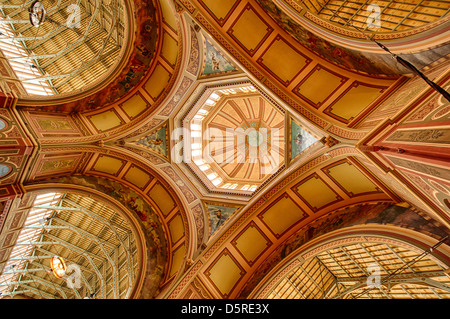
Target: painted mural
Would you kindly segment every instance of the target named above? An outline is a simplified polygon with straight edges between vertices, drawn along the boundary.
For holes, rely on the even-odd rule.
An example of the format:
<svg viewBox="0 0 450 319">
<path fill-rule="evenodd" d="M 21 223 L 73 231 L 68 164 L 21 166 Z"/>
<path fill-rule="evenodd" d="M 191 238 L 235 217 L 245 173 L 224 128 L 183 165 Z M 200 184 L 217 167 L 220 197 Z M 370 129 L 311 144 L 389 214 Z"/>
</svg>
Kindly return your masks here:
<svg viewBox="0 0 450 319">
<path fill-rule="evenodd" d="M 293 120 L 291 120 L 291 124 L 290 128 L 291 132 L 291 160 L 298 156 L 301 153 L 316 142 L 318 141 L 316 138 L 306 131 Z"/>
<path fill-rule="evenodd" d="M 140 140 L 137 143 L 144 146 L 161 155 L 167 158 L 168 152 L 168 131 L 166 123 L 165 125 L 153 132 L 151 134 Z"/>
<path fill-rule="evenodd" d="M 263 8 L 276 22 L 281 27 L 297 40 L 305 47 L 328 61 L 351 70 L 371 74 L 382 74 L 394 76 L 396 75 L 412 73 L 413 72 L 399 64 L 380 48 L 380 54 L 369 53 L 352 50 L 334 44 L 321 38 L 310 32 L 301 26 L 286 14 L 270 0 L 256 0 Z M 422 52 L 411 54 L 401 54 L 401 57 L 409 61 L 416 67 L 420 69 L 439 59 L 448 54 L 450 46 L 448 43 L 443 46 Z"/>
<path fill-rule="evenodd" d="M 204 51 L 205 49 L 204 65 L 202 75 L 213 75 L 227 73 L 231 72 L 236 71 L 236 68 L 224 57 L 222 53 L 218 50 L 209 42 L 205 39 L 205 44 Z"/>
<path fill-rule="evenodd" d="M 221 225 L 225 223 L 225 222 L 237 209 L 237 207 L 225 206 L 223 205 L 207 203 L 206 206 L 208 213 L 209 217 L 210 235 L 211 237 Z"/>
<path fill-rule="evenodd" d="M 335 230 L 356 225 L 373 224 L 387 224 L 412 229 L 440 240 L 448 235 L 448 228 L 435 220 L 433 220 L 425 214 L 418 212 L 413 208 L 408 208 L 387 203 L 380 203 L 376 204 L 366 204 L 357 206 L 349 207 L 323 217 L 315 221 L 299 231 L 288 239 L 271 254 L 258 269 L 249 281 L 247 285 L 241 292 L 238 298 L 246 298 L 256 286 L 270 271 L 276 265 L 293 252 L 311 240 L 325 234 Z M 445 243 L 450 245 L 450 238 L 446 238 Z"/>
<path fill-rule="evenodd" d="M 150 298 L 154 296 L 159 288 L 159 286 L 164 274 L 164 270 L 167 260 L 167 244 L 163 228 L 153 208 L 138 194 L 132 190 L 118 183 L 105 179 L 89 176 L 73 175 L 64 177 L 50 179 L 45 181 L 45 183 L 72 184 L 86 187 L 103 193 L 119 202 L 138 217 L 145 232 L 148 253 L 147 268 L 147 273 L 144 284 L 143 294 L 142 298 Z"/>
</svg>

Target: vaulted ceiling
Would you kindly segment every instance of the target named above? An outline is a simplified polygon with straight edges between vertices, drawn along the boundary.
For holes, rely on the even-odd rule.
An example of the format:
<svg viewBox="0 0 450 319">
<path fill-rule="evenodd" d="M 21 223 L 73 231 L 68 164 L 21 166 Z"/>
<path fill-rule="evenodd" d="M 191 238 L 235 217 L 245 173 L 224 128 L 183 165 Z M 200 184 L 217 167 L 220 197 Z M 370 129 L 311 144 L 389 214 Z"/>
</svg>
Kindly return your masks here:
<svg viewBox="0 0 450 319">
<path fill-rule="evenodd" d="M 379 41 L 413 64 L 431 80 L 448 92 L 450 86 L 449 41 L 442 35 L 450 29 L 448 3 L 440 1 L 405 1 L 400 5 L 378 0 L 381 28 L 365 25 L 372 12 L 363 1 L 229 0 L 122 0 L 83 0 L 76 3 L 82 14 L 80 28 L 62 26 L 70 14 L 65 8 L 76 1 L 42 1 L 50 20 L 35 28 L 26 21 L 32 1 L 16 0 L 0 5 L 0 131 L 0 294 L 5 298 L 449 298 L 450 241 L 449 101 L 411 70 L 400 64 L 372 40 Z M 61 279 L 53 276 L 50 262 L 55 255 L 62 257 L 70 268 Z M 46 96 L 27 90 L 29 79 L 41 85 L 40 92 L 52 91 Z M 368 285 L 376 269 L 380 285 Z"/>
</svg>

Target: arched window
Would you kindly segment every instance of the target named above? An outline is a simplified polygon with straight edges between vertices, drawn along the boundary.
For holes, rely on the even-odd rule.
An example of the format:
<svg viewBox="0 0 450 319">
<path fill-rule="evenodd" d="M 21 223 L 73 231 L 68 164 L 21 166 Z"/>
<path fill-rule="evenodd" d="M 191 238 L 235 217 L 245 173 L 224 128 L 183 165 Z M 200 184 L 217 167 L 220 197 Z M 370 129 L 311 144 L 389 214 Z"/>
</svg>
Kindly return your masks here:
<svg viewBox="0 0 450 319">
<path fill-rule="evenodd" d="M 342 239 L 341 244 L 334 245 L 329 243 L 323 246 L 328 248 L 316 248 L 320 251 L 302 262 L 296 261 L 296 265 L 281 278 L 277 282 L 267 294 L 267 298 L 272 299 L 394 299 L 421 299 L 425 298 L 442 299 L 450 298 L 450 292 L 449 288 L 450 278 L 446 272 L 447 267 L 425 252 L 407 245 L 392 243 L 388 240 L 372 240 L 349 243 Z"/>
<path fill-rule="evenodd" d="M 90 197 L 72 193 L 49 192 L 36 195 L 31 208 L 0 276 L 0 293 L 3 298 L 18 296 L 39 299 L 52 299 L 56 298 L 73 299 L 87 298 L 116 299 L 128 298 L 133 290 L 138 272 L 138 253 L 136 239 L 129 222 L 120 214 L 110 207 Z M 67 267 L 58 278 L 53 274 L 51 260 L 58 260 Z"/>
<path fill-rule="evenodd" d="M 125 0 L 62 0 L 58 1 L 44 0 L 25 1 L 21 0 L 9 0 L 7 4 L 0 5 L 0 52 L 8 63 L 11 76 L 5 78 L 16 93 L 23 97 L 52 96 L 76 92 L 98 82 L 100 78 L 112 70 L 117 63 L 126 46 L 126 30 L 128 22 L 128 17 L 125 8 Z"/>
<path fill-rule="evenodd" d="M 309 0 L 301 2 L 310 11 L 323 19 L 348 28 L 352 25 L 364 31 L 391 32 L 405 31 L 421 27 L 425 25 L 436 21 L 449 15 L 448 4 L 443 1 L 421 1 L 417 0 L 399 1 L 373 1 L 352 0 L 326 1 Z"/>
</svg>

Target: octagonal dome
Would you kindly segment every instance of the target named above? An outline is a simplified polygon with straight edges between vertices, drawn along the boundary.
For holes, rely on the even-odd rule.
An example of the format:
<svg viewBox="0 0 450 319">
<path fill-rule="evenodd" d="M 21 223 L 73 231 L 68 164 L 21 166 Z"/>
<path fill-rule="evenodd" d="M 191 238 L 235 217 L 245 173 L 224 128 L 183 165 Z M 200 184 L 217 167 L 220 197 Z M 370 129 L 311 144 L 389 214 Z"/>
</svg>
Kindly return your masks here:
<svg viewBox="0 0 450 319">
<path fill-rule="evenodd" d="M 210 189 L 230 190 L 251 193 L 272 176 L 284 165 L 285 157 L 285 119 L 284 110 L 262 94 L 252 85 L 242 85 L 211 90 L 203 95 L 203 99 L 196 107 L 190 118 L 191 154 L 192 167 L 196 174 L 207 178 L 202 178 Z"/>
</svg>

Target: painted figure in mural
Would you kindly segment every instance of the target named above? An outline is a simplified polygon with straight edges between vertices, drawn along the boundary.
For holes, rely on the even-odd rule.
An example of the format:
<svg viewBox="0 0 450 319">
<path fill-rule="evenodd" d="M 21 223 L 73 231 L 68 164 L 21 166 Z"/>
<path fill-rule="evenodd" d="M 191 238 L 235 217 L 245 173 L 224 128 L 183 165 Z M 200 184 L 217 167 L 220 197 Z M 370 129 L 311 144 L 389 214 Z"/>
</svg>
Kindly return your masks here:
<svg viewBox="0 0 450 319">
<path fill-rule="evenodd" d="M 225 223 L 232 214 L 236 211 L 236 207 L 231 207 L 212 204 L 207 204 L 207 208 L 209 216 L 210 224 L 210 234 L 212 235 L 219 227 L 220 226 Z"/>
<path fill-rule="evenodd" d="M 216 224 L 216 228 L 222 224 L 223 223 L 222 214 L 221 210 L 219 209 L 220 210 L 216 210 L 214 213 L 214 214 L 218 219 L 218 220 Z"/>
<path fill-rule="evenodd" d="M 220 62 L 216 57 L 215 53 L 213 52 L 211 55 L 212 69 L 213 71 L 218 70 L 222 69 L 220 67 Z"/>
<path fill-rule="evenodd" d="M 166 138 L 166 127 L 163 127 L 152 133 L 146 137 L 138 141 L 138 143 L 150 148 L 160 154 L 166 155 L 167 151 Z"/>
<path fill-rule="evenodd" d="M 219 74 L 223 72 L 231 72 L 237 69 L 224 57 L 222 53 L 215 48 L 212 44 L 206 41 L 206 56 L 203 74 Z"/>
<path fill-rule="evenodd" d="M 291 121 L 291 159 L 295 158 L 298 155 L 303 152 L 313 144 L 318 141 L 317 138 L 312 135 L 293 121 Z"/>
<path fill-rule="evenodd" d="M 147 142 L 154 145 L 161 145 L 163 142 L 163 140 L 159 138 L 155 138 L 157 139 L 152 139 Z"/>
<path fill-rule="evenodd" d="M 165 150 L 163 146 L 163 141 L 161 138 L 157 138 L 155 139 L 149 139 L 148 142 L 149 146 L 156 151 L 163 154 L 165 153 Z"/>
<path fill-rule="evenodd" d="M 296 137 L 295 142 L 297 145 L 297 151 L 299 154 L 302 150 L 302 146 L 303 140 L 302 134 L 299 132 Z"/>
</svg>

